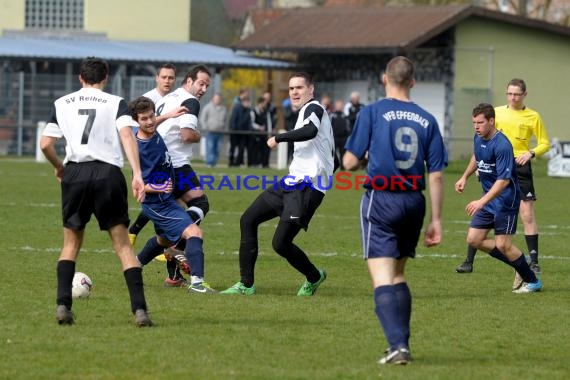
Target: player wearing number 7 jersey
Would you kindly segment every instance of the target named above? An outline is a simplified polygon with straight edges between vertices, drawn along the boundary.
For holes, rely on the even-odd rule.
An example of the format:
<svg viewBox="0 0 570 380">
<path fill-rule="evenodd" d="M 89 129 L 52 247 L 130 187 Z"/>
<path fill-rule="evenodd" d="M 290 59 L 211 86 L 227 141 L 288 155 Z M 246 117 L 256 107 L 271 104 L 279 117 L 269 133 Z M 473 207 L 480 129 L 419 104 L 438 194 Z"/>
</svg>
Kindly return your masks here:
<svg viewBox="0 0 570 380">
<path fill-rule="evenodd" d="M 409 343 L 412 298 L 404 276 L 406 260 L 414 257 L 422 226 L 426 208 L 422 191 L 425 187 L 424 175 L 426 168 L 429 174 L 429 188 L 431 203 L 431 215 L 424 242 L 427 247 L 438 244 L 442 238 L 441 215 L 443 196 L 443 170 L 447 165 L 447 155 L 437 123 L 434 117 L 416 104 L 410 101 L 410 90 L 415 83 L 413 62 L 404 57 L 395 57 L 388 64 L 382 82 L 386 89 L 386 98 L 364 108 L 360 111 L 353 131 L 345 147 L 347 151 L 343 158 L 343 165 L 349 170 L 356 170 L 368 153 L 367 176 L 371 178 L 361 202 L 361 221 L 363 250 L 374 288 L 375 310 L 389 345 L 386 355 L 379 360 L 379 364 L 407 364 L 411 359 Z M 384 180 L 407 179 L 402 187 L 388 188 L 384 185 Z"/>
<path fill-rule="evenodd" d="M 139 326 L 151 326 L 144 294 L 142 271 L 128 239 L 127 227 L 129 223 L 126 182 L 122 172 L 123 160 L 122 145 L 133 171 L 132 190 L 139 203 L 144 199 L 144 184 L 142 180 L 137 144 L 131 128 L 135 123 L 123 98 L 102 92 L 107 81 L 109 69 L 106 61 L 96 58 L 87 58 L 81 63 L 79 79 L 83 88 L 55 100 L 50 119 L 41 137 L 40 146 L 48 161 L 54 166 L 57 179 L 61 182 L 63 226 L 63 246 L 57 266 L 57 299 L 56 320 L 61 325 L 74 324 L 74 317 L 71 311 L 72 303 L 71 291 L 76 261 L 83 240 L 85 227 L 94 213 L 101 229 L 108 231 L 121 264 L 130 296 L 132 311 L 135 315 L 135 323 Z M 54 146 L 57 140 L 63 137 L 66 141 L 66 156 L 63 163 L 58 157 Z"/>
</svg>

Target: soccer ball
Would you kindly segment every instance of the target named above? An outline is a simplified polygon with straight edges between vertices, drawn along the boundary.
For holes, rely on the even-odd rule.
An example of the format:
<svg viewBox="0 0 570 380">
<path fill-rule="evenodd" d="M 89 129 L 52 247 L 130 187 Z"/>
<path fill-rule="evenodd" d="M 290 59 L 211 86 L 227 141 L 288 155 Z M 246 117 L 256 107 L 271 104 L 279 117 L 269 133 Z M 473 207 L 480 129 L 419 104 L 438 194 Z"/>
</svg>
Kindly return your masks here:
<svg viewBox="0 0 570 380">
<path fill-rule="evenodd" d="M 90 295 L 92 286 L 92 281 L 89 276 L 84 273 L 80 272 L 75 272 L 72 283 L 72 298 L 88 298 Z"/>
</svg>

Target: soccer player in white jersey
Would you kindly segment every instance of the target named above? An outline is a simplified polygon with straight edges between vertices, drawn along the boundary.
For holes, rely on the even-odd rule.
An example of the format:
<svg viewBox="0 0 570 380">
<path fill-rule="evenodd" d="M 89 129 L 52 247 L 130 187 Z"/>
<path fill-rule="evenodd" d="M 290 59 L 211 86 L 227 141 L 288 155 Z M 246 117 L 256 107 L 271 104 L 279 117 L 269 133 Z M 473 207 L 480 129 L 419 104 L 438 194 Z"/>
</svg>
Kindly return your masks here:
<svg viewBox="0 0 570 380">
<path fill-rule="evenodd" d="M 76 262 L 83 239 L 85 227 L 93 213 L 97 219 L 100 229 L 108 231 L 117 255 L 121 262 L 131 301 L 131 307 L 137 326 L 152 326 L 148 313 L 143 286 L 142 270 L 135 256 L 127 235 L 127 227 L 129 223 L 126 182 L 122 172 L 123 161 L 122 146 L 133 171 L 132 187 L 134 195 L 140 203 L 144 198 L 144 184 L 142 180 L 137 143 L 130 127 L 135 124 L 130 114 L 126 102 L 121 98 L 102 91 L 108 79 L 109 65 L 103 60 L 91 57 L 81 63 L 79 79 L 82 86 L 80 90 L 61 97 L 54 102 L 51 116 L 41 138 L 40 146 L 48 161 L 54 166 L 56 178 L 61 182 L 62 196 L 63 233 L 64 241 L 57 267 L 57 300 L 56 319 L 60 325 L 70 325 L 74 323 L 71 291 Z M 66 156 L 62 163 L 57 155 L 54 145 L 62 136 L 66 141 Z"/>
<path fill-rule="evenodd" d="M 163 63 L 159 68 L 155 77 L 156 87 L 142 95 L 152 100 L 156 104 L 173 89 L 176 81 L 176 68 L 173 64 L 167 63 Z M 181 106 L 173 109 L 169 112 L 165 113 L 155 119 L 158 125 L 168 118 L 177 117 L 188 111 L 185 107 Z"/>
<path fill-rule="evenodd" d="M 289 95 L 293 107 L 300 111 L 294 130 L 267 139 L 267 144 L 271 149 L 283 142 L 294 142 L 293 160 L 289 169 L 289 174 L 271 188 L 266 190 L 258 196 L 243 214 L 240 220 L 241 235 L 239 253 L 240 281 L 220 293 L 250 295 L 255 294 L 254 273 L 255 264 L 258 256 L 258 228 L 261 223 L 279 216 L 279 220 L 272 242 L 274 250 L 285 259 L 298 271 L 304 275 L 306 279 L 298 291 L 297 296 L 313 296 L 320 285 L 326 278 L 326 271 L 317 269 L 307 256 L 293 241 L 302 228 L 306 230 L 311 219 L 324 197 L 326 189 L 330 187 L 330 183 L 334 169 L 334 143 L 331 124 L 327 113 L 322 105 L 314 99 L 314 85 L 310 74 L 301 72 L 291 75 L 289 82 Z"/>
</svg>

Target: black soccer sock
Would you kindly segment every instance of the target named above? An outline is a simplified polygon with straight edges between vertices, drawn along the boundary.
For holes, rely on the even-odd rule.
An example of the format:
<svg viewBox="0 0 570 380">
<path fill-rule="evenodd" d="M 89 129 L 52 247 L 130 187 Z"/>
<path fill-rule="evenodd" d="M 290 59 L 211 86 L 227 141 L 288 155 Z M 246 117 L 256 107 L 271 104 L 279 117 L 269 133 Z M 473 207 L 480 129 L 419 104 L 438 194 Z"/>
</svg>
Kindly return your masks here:
<svg viewBox="0 0 570 380">
<path fill-rule="evenodd" d="M 536 263 L 538 263 L 538 234 L 534 235 L 525 235 L 525 238 L 529 253 L 531 262 Z"/>
<path fill-rule="evenodd" d="M 477 250 L 477 249 L 469 245 L 468 244 L 467 251 L 466 262 L 473 263 Z"/>
<path fill-rule="evenodd" d="M 72 306 L 72 283 L 75 272 L 76 262 L 69 260 L 60 260 L 57 264 L 57 292 L 56 305 L 64 305 L 70 310 Z"/>
<path fill-rule="evenodd" d="M 537 278 L 535 274 L 531 269 L 525 258 L 525 256 L 521 254 L 521 256 L 512 262 L 511 261 L 511 266 L 514 267 L 524 281 L 528 283 L 532 283 L 537 281 Z"/>
<path fill-rule="evenodd" d="M 410 328 L 410 324 L 412 308 L 412 298 L 410 290 L 406 282 L 393 285 L 398 303 L 398 313 L 400 318 L 400 322 L 404 330 L 404 334 L 406 339 L 406 346 L 409 347 Z"/>
<path fill-rule="evenodd" d="M 138 267 L 134 267 L 128 269 L 124 271 L 124 275 L 125 279 L 129 292 L 131 303 L 131 308 L 133 313 L 139 309 L 147 310 L 147 307 L 144 292 L 142 273 L 142 268 Z"/>
<path fill-rule="evenodd" d="M 141 251 L 137 256 L 139 263 L 144 266 L 151 262 L 154 258 L 160 255 L 164 251 L 164 247 L 159 244 L 156 236 L 152 236 L 147 242 Z"/>
<path fill-rule="evenodd" d="M 140 232 L 146 225 L 149 221 L 150 220 L 145 214 L 141 212 L 138 216 L 134 223 L 129 227 L 129 234 L 133 234 L 138 235 Z"/>
<path fill-rule="evenodd" d="M 182 278 L 184 278 L 183 277 L 182 273 L 181 273 L 176 261 L 174 258 L 169 258 L 166 263 L 166 267 L 169 279 L 174 280 L 178 280 Z"/>
</svg>

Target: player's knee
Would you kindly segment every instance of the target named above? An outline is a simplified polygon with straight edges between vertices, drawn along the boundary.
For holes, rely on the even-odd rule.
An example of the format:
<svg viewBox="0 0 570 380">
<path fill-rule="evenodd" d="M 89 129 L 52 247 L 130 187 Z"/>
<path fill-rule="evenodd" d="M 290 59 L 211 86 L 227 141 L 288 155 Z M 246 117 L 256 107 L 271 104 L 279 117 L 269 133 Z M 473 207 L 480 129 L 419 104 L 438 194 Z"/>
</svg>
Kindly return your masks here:
<svg viewBox="0 0 570 380">
<path fill-rule="evenodd" d="M 272 243 L 272 247 L 276 253 L 283 257 L 287 257 L 291 250 L 291 242 L 284 239 L 277 235 L 273 237 Z"/>
<path fill-rule="evenodd" d="M 196 198 L 191 199 L 186 203 L 188 208 L 187 210 L 190 215 L 193 219 L 193 221 L 198 222 L 204 219 L 209 211 L 209 201 L 207 196 L 204 194 Z"/>
<path fill-rule="evenodd" d="M 170 244 L 171 243 L 167 240 L 159 236 L 156 237 L 158 245 L 162 246 L 163 247 L 168 247 Z"/>
<path fill-rule="evenodd" d="M 481 240 L 478 238 L 477 237 L 468 235 L 466 238 L 466 243 L 470 246 L 474 248 L 479 248 L 480 244 L 481 244 Z"/>
<path fill-rule="evenodd" d="M 193 237 L 197 237 L 198 238 L 203 239 L 203 231 L 196 224 L 192 224 L 185 229 L 182 235 L 183 240 L 184 239 L 188 239 Z"/>
</svg>

